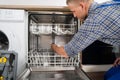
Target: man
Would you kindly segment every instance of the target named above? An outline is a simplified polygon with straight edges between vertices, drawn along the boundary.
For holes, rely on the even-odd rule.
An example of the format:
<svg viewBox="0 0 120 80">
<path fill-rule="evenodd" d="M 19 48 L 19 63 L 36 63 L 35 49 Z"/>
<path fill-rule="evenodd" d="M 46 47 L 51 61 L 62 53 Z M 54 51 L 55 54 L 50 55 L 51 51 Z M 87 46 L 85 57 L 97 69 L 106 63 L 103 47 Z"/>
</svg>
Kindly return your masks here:
<svg viewBox="0 0 120 80">
<path fill-rule="evenodd" d="M 95 41 L 98 40 L 108 44 L 115 45 L 116 45 L 120 46 L 120 1 L 118 0 L 106 2 L 102 4 L 98 4 L 94 2 L 91 0 L 67 0 L 66 2 L 68 6 L 68 7 L 73 14 L 73 15 L 79 19 L 84 22 L 80 27 L 78 31 L 74 36 L 71 41 L 64 46 L 57 46 L 56 44 L 52 44 L 51 46 L 54 51 L 60 55 L 67 58 L 70 56 L 71 57 L 77 54 Z"/>
<path fill-rule="evenodd" d="M 52 44 L 51 46 L 54 51 L 60 55 L 67 58 L 70 56 L 71 57 L 77 54 L 81 51 L 83 50 L 95 41 L 98 40 L 108 44 L 120 46 L 120 0 L 117 0 L 106 2 L 102 4 L 98 4 L 94 2 L 91 0 L 66 0 L 68 7 L 69 8 L 71 12 L 72 10 L 73 15 L 79 19 L 84 22 L 81 26 L 78 31 L 74 36 L 71 41 L 64 46 L 57 46 L 56 44 Z M 118 68 L 113 68 L 105 74 L 105 80 L 120 80 L 120 66 L 116 67 Z M 118 58 L 114 63 L 115 67 L 116 66 L 120 64 L 120 58 Z M 113 70 L 115 69 L 116 71 Z M 117 69 L 119 70 L 116 70 Z M 114 73 L 111 73 L 112 72 Z"/>
</svg>

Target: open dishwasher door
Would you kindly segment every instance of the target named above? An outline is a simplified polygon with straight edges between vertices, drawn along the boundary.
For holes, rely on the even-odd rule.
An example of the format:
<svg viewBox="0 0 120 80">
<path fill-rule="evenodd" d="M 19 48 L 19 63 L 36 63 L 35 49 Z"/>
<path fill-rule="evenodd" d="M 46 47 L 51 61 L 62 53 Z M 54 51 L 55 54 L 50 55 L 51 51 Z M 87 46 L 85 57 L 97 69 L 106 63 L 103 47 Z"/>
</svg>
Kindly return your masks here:
<svg viewBox="0 0 120 80">
<path fill-rule="evenodd" d="M 30 69 L 26 70 L 26 72 L 22 75 L 24 76 L 22 76 L 18 79 L 16 80 L 92 80 L 83 70 L 77 67 L 76 66 L 75 70 L 70 70 L 56 71 L 53 70 L 49 71 L 51 70 L 47 71 L 30 71 Z"/>
<path fill-rule="evenodd" d="M 86 75 L 88 74 L 84 73 L 84 71 L 78 68 L 76 70 L 72 70 L 62 71 L 58 71 L 44 72 L 31 72 L 30 77 L 29 75 L 29 80 L 92 80 Z"/>
</svg>

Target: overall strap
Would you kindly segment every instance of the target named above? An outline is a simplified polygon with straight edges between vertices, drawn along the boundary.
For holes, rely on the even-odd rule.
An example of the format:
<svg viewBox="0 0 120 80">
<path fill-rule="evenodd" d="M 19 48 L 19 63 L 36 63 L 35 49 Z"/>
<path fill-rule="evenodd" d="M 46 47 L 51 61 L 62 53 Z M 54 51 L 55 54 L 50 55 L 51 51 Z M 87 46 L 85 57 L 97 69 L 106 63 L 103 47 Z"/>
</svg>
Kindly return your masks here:
<svg viewBox="0 0 120 80">
<path fill-rule="evenodd" d="M 120 0 L 111 0 L 114 1 L 120 1 Z"/>
<path fill-rule="evenodd" d="M 120 5 L 120 0 L 112 0 L 116 3 L 104 4 L 103 4 L 97 7 L 98 8 L 108 7 L 111 6 L 116 5 Z"/>
</svg>

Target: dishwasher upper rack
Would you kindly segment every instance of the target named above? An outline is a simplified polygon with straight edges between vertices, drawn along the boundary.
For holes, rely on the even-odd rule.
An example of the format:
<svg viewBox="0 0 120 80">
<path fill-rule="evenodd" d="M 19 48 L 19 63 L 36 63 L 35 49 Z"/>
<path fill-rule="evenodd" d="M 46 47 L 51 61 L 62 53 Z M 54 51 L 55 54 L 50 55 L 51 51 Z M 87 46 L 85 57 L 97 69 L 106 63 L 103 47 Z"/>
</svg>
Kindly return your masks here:
<svg viewBox="0 0 120 80">
<path fill-rule="evenodd" d="M 50 34 L 55 33 L 57 35 L 73 35 L 76 31 L 75 25 L 76 26 L 78 25 L 74 24 L 57 24 L 43 23 L 31 23 L 30 26 L 30 32 L 33 34 L 39 34 L 37 35 L 42 34 Z"/>
<path fill-rule="evenodd" d="M 41 50 L 35 49 L 33 49 L 29 51 L 28 54 L 28 63 L 29 67 L 72 67 L 79 66 L 80 60 L 80 55 L 78 54 L 77 56 L 73 57 L 65 58 L 57 54 L 58 53 L 53 54 L 53 52 L 49 49 L 39 49 Z"/>
</svg>

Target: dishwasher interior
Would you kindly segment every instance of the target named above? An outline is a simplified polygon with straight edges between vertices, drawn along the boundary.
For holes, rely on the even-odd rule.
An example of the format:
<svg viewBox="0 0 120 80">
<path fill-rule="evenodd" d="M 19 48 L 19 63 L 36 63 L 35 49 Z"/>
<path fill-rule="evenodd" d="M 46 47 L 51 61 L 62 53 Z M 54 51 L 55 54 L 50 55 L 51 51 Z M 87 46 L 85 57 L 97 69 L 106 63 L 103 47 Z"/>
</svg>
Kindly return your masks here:
<svg viewBox="0 0 120 80">
<path fill-rule="evenodd" d="M 29 18 L 28 37 L 28 56 L 27 65 L 29 69 L 28 74 L 26 79 L 29 80 L 90 80 L 86 74 L 80 68 L 79 70 L 80 62 L 80 55 L 78 54 L 77 56 L 73 57 L 66 58 L 62 57 L 56 53 L 51 49 L 51 44 L 54 43 L 58 45 L 59 46 L 63 46 L 71 40 L 71 39 L 77 31 L 78 29 L 78 20 L 75 18 L 73 16 L 70 12 L 30 12 L 29 14 Z"/>
</svg>

